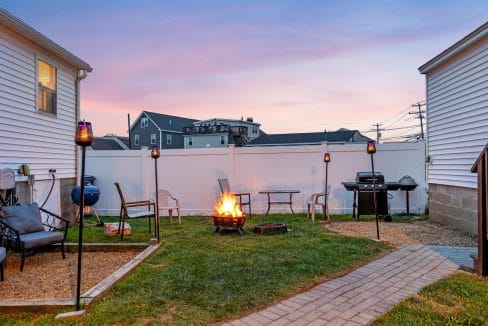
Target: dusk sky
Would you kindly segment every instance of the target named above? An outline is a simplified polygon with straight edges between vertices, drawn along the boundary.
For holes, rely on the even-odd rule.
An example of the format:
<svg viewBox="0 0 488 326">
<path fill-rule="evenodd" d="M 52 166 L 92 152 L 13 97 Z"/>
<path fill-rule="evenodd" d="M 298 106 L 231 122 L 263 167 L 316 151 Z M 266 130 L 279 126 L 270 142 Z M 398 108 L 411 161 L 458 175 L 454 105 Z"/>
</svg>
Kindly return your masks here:
<svg viewBox="0 0 488 326">
<path fill-rule="evenodd" d="M 97 135 L 112 133 L 127 135 L 127 112 L 134 118 L 143 110 L 200 119 L 216 117 L 239 119 L 249 117 L 262 124 L 262 129 L 269 133 L 322 131 L 341 128 L 368 130 L 378 121 L 388 127 L 408 126 L 418 123 L 412 116 L 402 116 L 412 103 L 425 99 L 425 77 L 418 72 L 418 67 L 485 22 L 488 16 L 488 1 L 212 1 L 104 1 L 0 0 L 0 6 L 89 63 L 95 69 L 82 83 L 81 116 L 92 122 Z"/>
</svg>

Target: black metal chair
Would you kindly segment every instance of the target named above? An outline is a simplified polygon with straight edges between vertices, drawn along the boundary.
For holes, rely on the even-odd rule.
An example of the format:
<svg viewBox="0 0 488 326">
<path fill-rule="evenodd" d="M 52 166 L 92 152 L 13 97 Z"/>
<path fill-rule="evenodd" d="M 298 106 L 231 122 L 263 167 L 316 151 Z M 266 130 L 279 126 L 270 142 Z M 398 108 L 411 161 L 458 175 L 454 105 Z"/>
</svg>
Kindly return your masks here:
<svg viewBox="0 0 488 326">
<path fill-rule="evenodd" d="M 2 216 L 0 219 L 0 235 L 6 248 L 21 253 L 21 258 L 20 271 L 23 271 L 26 255 L 28 253 L 34 252 L 38 249 L 47 247 L 56 244 L 61 244 L 62 259 L 65 259 L 64 243 L 68 228 L 69 222 L 57 215 L 49 211 L 39 207 L 36 203 L 26 205 L 2 206 Z M 42 220 L 41 213 L 42 211 L 45 215 L 44 221 Z"/>
<path fill-rule="evenodd" d="M 123 240 L 123 233 L 124 220 L 127 218 L 131 219 L 148 217 L 149 232 L 151 232 L 151 218 L 155 219 L 155 214 L 156 210 L 155 208 L 155 204 L 148 200 L 130 202 L 126 202 L 120 186 L 118 182 L 114 183 L 120 197 L 121 203 L 119 219 L 119 233 L 121 237 L 121 240 Z M 147 206 L 147 210 L 142 211 L 134 213 L 129 213 L 128 208 L 142 207 Z M 157 230 L 156 226 L 154 230 Z"/>
<path fill-rule="evenodd" d="M 252 211 L 251 206 L 250 193 L 235 193 L 230 190 L 230 186 L 228 181 L 225 177 L 225 179 L 218 179 L 218 182 L 220 187 L 221 193 L 225 192 L 233 195 L 239 198 L 239 203 L 241 207 L 244 206 L 248 206 L 249 210 L 249 219 L 251 219 Z M 243 201 L 243 196 L 245 200 L 247 196 L 247 201 Z"/>
</svg>

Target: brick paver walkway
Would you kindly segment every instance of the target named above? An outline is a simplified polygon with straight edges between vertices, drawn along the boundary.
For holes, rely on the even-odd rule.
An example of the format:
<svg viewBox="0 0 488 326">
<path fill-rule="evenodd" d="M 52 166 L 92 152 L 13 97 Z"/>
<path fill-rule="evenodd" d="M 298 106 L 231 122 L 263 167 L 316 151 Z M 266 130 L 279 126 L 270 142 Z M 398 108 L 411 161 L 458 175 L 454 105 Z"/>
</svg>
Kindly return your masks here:
<svg viewBox="0 0 488 326">
<path fill-rule="evenodd" d="M 366 325 L 390 309 L 397 303 L 404 299 L 417 293 L 424 287 L 456 271 L 459 266 L 424 245 L 408 245 L 380 259 L 370 263 L 342 277 L 325 282 L 304 293 L 292 297 L 275 305 L 230 322 L 224 325 Z"/>
</svg>

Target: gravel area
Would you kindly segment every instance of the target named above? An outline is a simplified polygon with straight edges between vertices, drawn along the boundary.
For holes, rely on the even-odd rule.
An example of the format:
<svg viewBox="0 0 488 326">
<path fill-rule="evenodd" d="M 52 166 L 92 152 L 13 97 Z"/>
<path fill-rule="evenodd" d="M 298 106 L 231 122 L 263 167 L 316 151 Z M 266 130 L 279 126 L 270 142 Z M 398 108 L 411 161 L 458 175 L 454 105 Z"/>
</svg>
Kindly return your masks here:
<svg viewBox="0 0 488 326">
<path fill-rule="evenodd" d="M 477 236 L 464 233 L 456 229 L 425 220 L 414 220 L 410 222 L 397 222 L 387 223 L 380 221 L 380 239 L 385 240 L 394 245 L 411 244 L 420 243 L 428 245 L 463 246 L 477 246 Z M 330 229 L 345 235 L 366 237 L 376 239 L 376 225 L 374 221 L 347 221 L 341 222 L 331 222 Z"/>
<path fill-rule="evenodd" d="M 11 254 L 7 257 L 7 265 L 5 269 L 5 281 L 0 283 L 0 299 L 68 299 L 75 296 L 76 288 L 77 266 L 77 253 L 66 252 L 66 259 L 63 260 L 60 252 L 43 252 L 27 258 L 25 264 L 23 273 L 19 271 L 20 265 L 20 254 L 15 253 Z M 82 294 L 90 289 L 122 266 L 139 253 L 138 251 L 132 250 L 131 251 L 111 252 L 84 252 L 82 258 L 82 281 L 81 292 Z"/>
</svg>

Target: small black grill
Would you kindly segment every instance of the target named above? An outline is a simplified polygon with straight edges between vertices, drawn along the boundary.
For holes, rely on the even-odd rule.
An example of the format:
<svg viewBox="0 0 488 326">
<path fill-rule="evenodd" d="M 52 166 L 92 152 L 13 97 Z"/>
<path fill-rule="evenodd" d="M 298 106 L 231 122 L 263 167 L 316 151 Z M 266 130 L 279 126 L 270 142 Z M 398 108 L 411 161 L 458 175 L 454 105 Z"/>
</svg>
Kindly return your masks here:
<svg viewBox="0 0 488 326">
<path fill-rule="evenodd" d="M 410 176 L 406 175 L 399 180 L 400 187 L 400 191 L 401 190 L 406 192 L 406 199 L 407 215 L 410 215 L 409 195 L 409 191 L 413 191 L 418 185 L 415 181 L 415 179 Z"/>
</svg>

